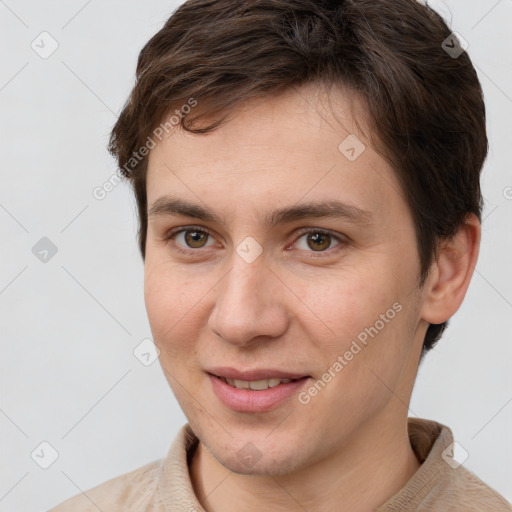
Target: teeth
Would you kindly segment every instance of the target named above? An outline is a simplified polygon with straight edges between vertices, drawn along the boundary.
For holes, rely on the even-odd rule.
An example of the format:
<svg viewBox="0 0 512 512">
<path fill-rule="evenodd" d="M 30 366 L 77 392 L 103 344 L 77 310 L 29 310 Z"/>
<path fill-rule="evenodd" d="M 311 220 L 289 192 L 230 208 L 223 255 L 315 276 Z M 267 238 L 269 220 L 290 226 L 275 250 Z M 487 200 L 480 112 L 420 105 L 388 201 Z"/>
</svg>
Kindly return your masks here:
<svg viewBox="0 0 512 512">
<path fill-rule="evenodd" d="M 246 381 L 228 378 L 222 378 L 225 382 L 231 386 L 239 389 L 264 390 L 274 387 L 282 383 L 286 383 L 291 382 L 292 379 L 282 379 L 276 378 L 266 379 L 255 381 Z"/>
<path fill-rule="evenodd" d="M 268 380 L 268 387 L 274 387 L 280 384 L 281 383 L 281 379 L 273 378 Z"/>
<path fill-rule="evenodd" d="M 268 379 L 263 379 L 265 380 L 251 381 L 249 383 L 250 389 L 255 390 L 263 390 L 268 389 L 269 385 L 269 383 Z"/>
<path fill-rule="evenodd" d="M 249 389 L 249 383 L 248 381 L 236 380 L 235 378 L 234 382 L 234 386 L 240 389 Z"/>
</svg>

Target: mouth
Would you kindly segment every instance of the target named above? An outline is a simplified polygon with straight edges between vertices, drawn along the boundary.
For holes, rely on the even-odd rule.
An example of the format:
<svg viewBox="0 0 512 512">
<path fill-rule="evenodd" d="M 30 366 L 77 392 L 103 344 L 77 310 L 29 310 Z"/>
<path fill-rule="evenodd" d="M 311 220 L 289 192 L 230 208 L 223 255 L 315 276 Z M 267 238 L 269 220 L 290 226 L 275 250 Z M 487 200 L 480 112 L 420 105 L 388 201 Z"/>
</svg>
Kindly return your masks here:
<svg viewBox="0 0 512 512">
<path fill-rule="evenodd" d="M 255 391 L 263 391 L 280 385 L 281 384 L 285 384 L 308 378 L 307 376 L 299 379 L 279 378 L 275 378 L 255 380 L 242 380 L 224 377 L 222 376 L 215 376 L 230 386 L 239 389 Z"/>
<path fill-rule="evenodd" d="M 296 394 L 304 387 L 311 376 L 268 369 L 262 370 L 254 370 L 242 372 L 231 368 L 215 368 L 206 372 L 211 382 L 213 391 L 222 404 L 234 411 L 249 413 L 265 412 L 275 409 Z"/>
</svg>

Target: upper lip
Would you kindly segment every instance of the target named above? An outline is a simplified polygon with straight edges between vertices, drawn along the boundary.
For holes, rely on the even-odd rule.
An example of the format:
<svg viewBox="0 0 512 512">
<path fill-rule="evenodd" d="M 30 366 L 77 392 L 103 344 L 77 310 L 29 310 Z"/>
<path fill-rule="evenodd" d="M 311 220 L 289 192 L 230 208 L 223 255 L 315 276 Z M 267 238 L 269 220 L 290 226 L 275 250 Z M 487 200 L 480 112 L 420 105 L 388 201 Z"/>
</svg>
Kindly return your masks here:
<svg viewBox="0 0 512 512">
<path fill-rule="evenodd" d="M 307 375 L 288 372 L 276 369 L 250 369 L 242 371 L 229 367 L 216 367 L 206 370 L 206 371 L 214 376 L 246 381 L 254 381 L 274 378 L 287 379 L 300 379 L 308 376 Z"/>
</svg>

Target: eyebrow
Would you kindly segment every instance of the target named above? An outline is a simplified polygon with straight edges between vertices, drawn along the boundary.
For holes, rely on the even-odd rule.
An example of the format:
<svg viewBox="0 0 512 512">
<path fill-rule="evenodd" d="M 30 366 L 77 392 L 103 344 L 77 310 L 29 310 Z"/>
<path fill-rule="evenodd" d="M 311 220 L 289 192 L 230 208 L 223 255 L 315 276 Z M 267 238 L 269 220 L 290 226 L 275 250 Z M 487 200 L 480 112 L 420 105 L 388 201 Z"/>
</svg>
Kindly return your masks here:
<svg viewBox="0 0 512 512">
<path fill-rule="evenodd" d="M 264 222 L 267 229 L 273 228 L 280 224 L 307 219 L 332 218 L 343 219 L 361 227 L 365 227 L 373 224 L 374 216 L 370 211 L 361 209 L 353 205 L 334 200 L 328 200 L 294 205 L 270 212 L 265 217 Z M 191 217 L 204 221 L 208 221 L 220 224 L 224 224 L 223 220 L 211 210 L 205 206 L 166 196 L 162 196 L 154 202 L 148 213 L 148 217 L 170 215 Z"/>
</svg>

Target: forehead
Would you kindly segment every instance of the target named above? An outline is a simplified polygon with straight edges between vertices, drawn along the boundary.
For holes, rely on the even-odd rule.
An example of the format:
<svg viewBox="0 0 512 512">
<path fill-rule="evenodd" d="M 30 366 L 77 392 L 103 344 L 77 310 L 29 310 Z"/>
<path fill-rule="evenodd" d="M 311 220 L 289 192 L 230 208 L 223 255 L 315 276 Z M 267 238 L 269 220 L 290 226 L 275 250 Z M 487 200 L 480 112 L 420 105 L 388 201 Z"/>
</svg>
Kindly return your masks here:
<svg viewBox="0 0 512 512">
<path fill-rule="evenodd" d="M 239 150 L 241 145 L 256 152 L 257 148 L 292 149 L 297 153 L 314 151 L 321 152 L 332 146 L 336 149 L 340 140 L 352 133 L 362 140 L 366 138 L 365 134 L 368 118 L 366 107 L 360 98 L 353 92 L 335 87 L 328 93 L 323 85 L 308 84 L 303 86 L 290 88 L 278 95 L 256 98 L 235 107 L 227 113 L 228 121 L 208 134 L 195 135 L 176 127 L 164 136 L 163 142 L 159 146 L 162 150 L 164 146 L 187 145 L 201 146 L 206 149 L 216 148 L 215 157 L 219 151 Z M 199 129 L 218 119 L 210 117 L 206 111 L 196 124 Z M 185 160 L 179 148 L 173 147 L 176 160 L 191 161 L 195 154 L 188 154 Z M 190 113 L 201 112 L 201 104 L 192 108 L 199 109 Z M 319 144 L 319 136 L 326 139 L 324 144 Z M 328 131 L 332 137 L 325 138 Z M 235 157 L 232 153 L 225 156 Z"/>
<path fill-rule="evenodd" d="M 147 180 L 148 208 L 165 192 L 192 200 L 206 200 L 214 208 L 216 204 L 243 213 L 251 207 L 269 211 L 275 204 L 295 203 L 303 199 L 314 201 L 335 199 L 357 205 L 378 215 L 388 206 L 402 207 L 399 186 L 391 166 L 373 148 L 363 130 L 367 124 L 367 115 L 363 104 L 353 95 L 341 90 L 335 90 L 328 94 L 320 87 L 310 86 L 290 90 L 278 96 L 252 101 L 230 112 L 227 122 L 208 134 L 193 134 L 180 130 L 173 131 L 150 151 Z"/>
</svg>

